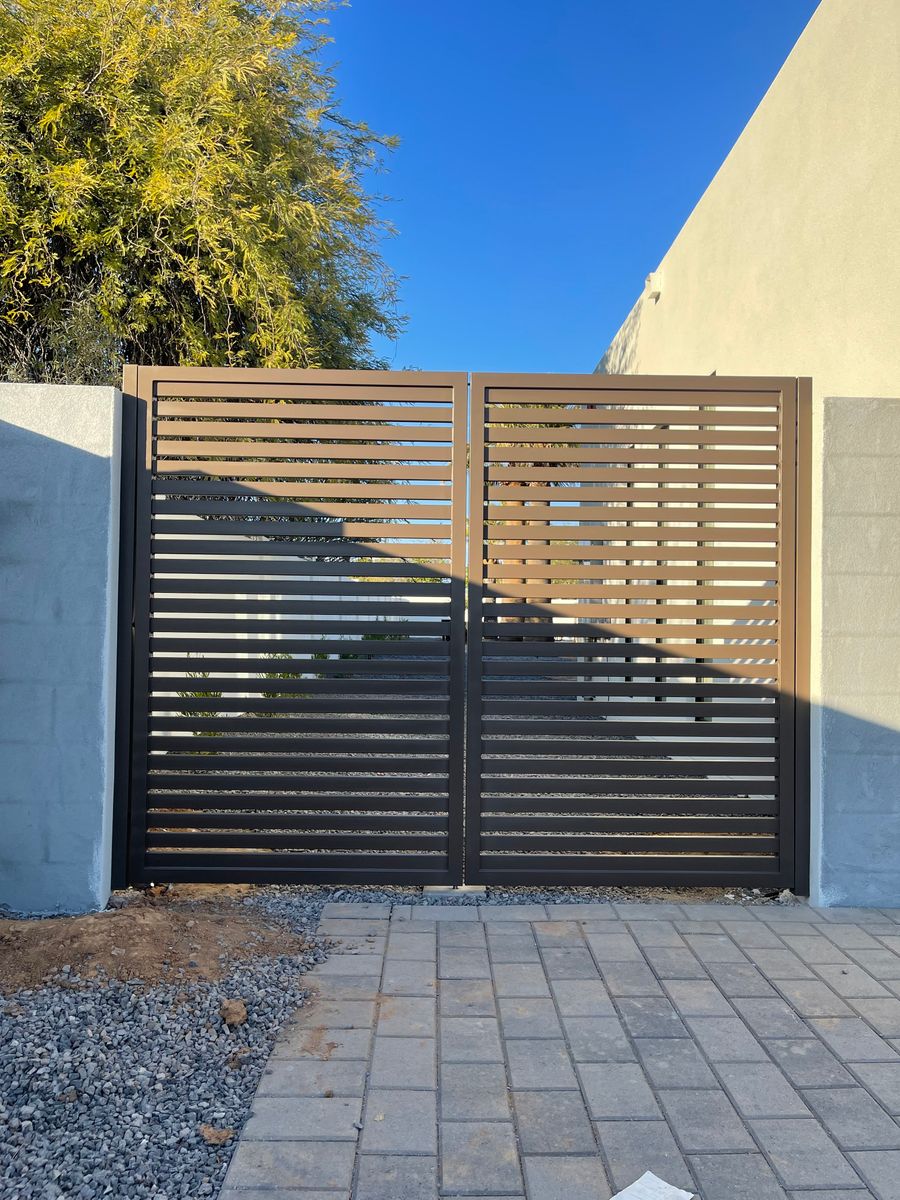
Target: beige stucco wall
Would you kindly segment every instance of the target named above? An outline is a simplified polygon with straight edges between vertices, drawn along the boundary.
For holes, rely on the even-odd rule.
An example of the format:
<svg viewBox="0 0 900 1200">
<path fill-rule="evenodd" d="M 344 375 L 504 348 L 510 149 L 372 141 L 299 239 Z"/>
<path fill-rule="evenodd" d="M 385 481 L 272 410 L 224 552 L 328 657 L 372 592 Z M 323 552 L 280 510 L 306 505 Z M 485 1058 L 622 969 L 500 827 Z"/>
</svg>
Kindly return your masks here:
<svg viewBox="0 0 900 1200">
<path fill-rule="evenodd" d="M 660 265 L 661 298 L 637 301 L 598 368 L 610 373 L 811 375 L 816 395 L 895 395 L 900 381 L 900 0 L 823 0 L 776 79 Z"/>
<path fill-rule="evenodd" d="M 811 631 L 813 897 L 821 902 L 900 903 L 900 877 L 887 850 L 900 826 L 900 747 L 896 686 L 884 687 L 883 673 L 900 680 L 897 639 L 882 636 L 890 582 L 876 595 L 861 575 L 890 575 L 884 567 L 837 570 L 840 555 L 851 556 L 862 535 L 860 521 L 844 519 L 851 493 L 865 491 L 867 529 L 889 530 L 888 557 L 900 543 L 897 461 L 873 449 L 874 463 L 858 448 L 840 452 L 852 429 L 878 443 L 897 410 L 882 402 L 825 399 L 900 395 L 900 0 L 823 0 L 783 67 L 656 272 L 660 298 L 640 297 L 597 367 L 607 373 L 811 376 L 813 381 L 813 435 Z M 866 646 L 867 659 L 846 654 L 848 603 L 860 628 L 878 629 L 878 646 Z M 841 852 L 839 843 L 856 821 L 867 827 L 860 856 Z M 869 734 L 849 756 L 851 721 L 863 722 Z M 870 664 L 882 656 L 880 680 L 869 680 Z M 872 878 L 867 884 L 864 860 L 872 863 Z M 866 697 L 862 707 L 849 697 Z"/>
</svg>

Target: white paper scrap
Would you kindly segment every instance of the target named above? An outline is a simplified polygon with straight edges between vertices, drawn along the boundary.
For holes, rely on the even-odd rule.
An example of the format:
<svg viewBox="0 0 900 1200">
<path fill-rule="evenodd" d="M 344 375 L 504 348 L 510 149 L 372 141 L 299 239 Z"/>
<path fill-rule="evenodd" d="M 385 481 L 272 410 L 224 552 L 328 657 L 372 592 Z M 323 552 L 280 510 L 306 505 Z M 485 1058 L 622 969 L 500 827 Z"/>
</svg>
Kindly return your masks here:
<svg viewBox="0 0 900 1200">
<path fill-rule="evenodd" d="M 623 1190 L 617 1193 L 611 1200 L 692 1200 L 694 1194 L 683 1190 L 665 1182 L 651 1172 L 647 1172 Z"/>
</svg>

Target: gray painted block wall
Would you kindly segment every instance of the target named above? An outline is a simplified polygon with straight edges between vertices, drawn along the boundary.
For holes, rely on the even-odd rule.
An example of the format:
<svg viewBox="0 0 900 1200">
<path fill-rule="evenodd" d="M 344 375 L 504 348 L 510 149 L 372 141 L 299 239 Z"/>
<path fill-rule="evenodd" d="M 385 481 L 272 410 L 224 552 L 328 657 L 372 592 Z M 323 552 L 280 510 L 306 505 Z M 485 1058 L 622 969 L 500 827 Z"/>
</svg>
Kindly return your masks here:
<svg viewBox="0 0 900 1200">
<path fill-rule="evenodd" d="M 0 749 L 0 908 L 33 913 L 78 912 L 105 906 L 110 891 L 121 395 L 114 388 L 1 384 L 0 389 Z"/>
<path fill-rule="evenodd" d="M 821 474 L 821 641 L 818 647 L 819 703 L 813 710 L 813 766 L 812 899 L 826 905 L 896 906 L 900 901 L 900 399 L 826 398 L 823 403 L 817 460 Z"/>
</svg>

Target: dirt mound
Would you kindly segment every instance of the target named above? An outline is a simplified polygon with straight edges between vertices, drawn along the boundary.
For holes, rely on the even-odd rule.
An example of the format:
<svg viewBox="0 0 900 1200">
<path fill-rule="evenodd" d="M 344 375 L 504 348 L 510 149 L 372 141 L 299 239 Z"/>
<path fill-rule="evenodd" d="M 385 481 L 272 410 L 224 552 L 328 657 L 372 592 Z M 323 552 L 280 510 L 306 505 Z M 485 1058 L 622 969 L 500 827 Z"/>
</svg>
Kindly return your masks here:
<svg viewBox="0 0 900 1200">
<path fill-rule="evenodd" d="M 267 919 L 258 909 L 244 907 L 237 901 L 252 889 L 184 887 L 135 894 L 123 907 L 89 915 L 35 920 L 0 920 L 0 991 L 9 992 L 76 974 L 86 978 L 104 974 L 114 978 L 152 983 L 180 978 L 217 980 L 226 972 L 229 962 L 262 956 L 299 953 L 308 947 L 304 938 Z"/>
</svg>

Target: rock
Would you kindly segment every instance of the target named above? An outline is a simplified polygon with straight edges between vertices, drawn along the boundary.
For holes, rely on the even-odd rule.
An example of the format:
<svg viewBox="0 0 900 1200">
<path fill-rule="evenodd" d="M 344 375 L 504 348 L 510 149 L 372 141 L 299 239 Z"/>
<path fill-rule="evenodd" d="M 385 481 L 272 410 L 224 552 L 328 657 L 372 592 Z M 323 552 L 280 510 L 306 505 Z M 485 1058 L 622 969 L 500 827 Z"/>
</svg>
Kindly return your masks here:
<svg viewBox="0 0 900 1200">
<path fill-rule="evenodd" d="M 219 1128 L 209 1124 L 203 1123 L 199 1125 L 199 1131 L 202 1138 L 208 1145 L 215 1146 L 223 1145 L 226 1142 L 234 1135 L 234 1131 L 231 1127 Z"/>
<path fill-rule="evenodd" d="M 223 1000 L 220 1007 L 220 1014 L 225 1024 L 231 1027 L 243 1024 L 247 1021 L 248 1015 L 245 1002 L 241 999 L 237 998 Z"/>
</svg>

